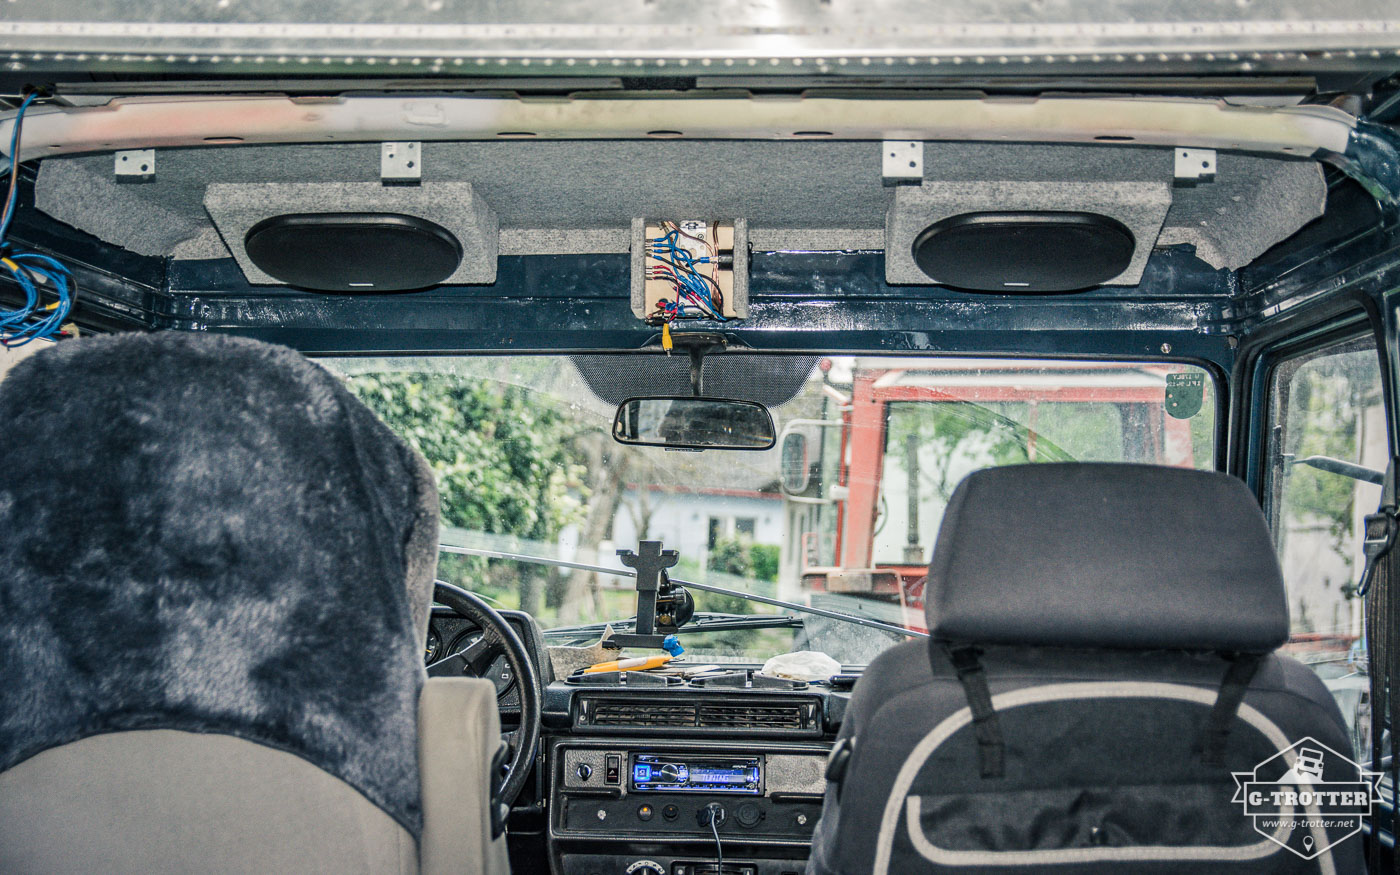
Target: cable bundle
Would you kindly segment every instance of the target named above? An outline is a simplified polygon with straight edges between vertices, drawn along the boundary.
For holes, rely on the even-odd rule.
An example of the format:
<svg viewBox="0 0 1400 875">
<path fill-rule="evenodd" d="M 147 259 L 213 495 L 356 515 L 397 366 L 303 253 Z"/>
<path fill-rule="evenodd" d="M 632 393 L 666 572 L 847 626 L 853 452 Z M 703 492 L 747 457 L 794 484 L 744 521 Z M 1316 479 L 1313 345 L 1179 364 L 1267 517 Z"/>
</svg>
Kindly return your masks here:
<svg viewBox="0 0 1400 875">
<path fill-rule="evenodd" d="M 659 299 L 652 318 L 667 324 L 680 318 L 707 318 L 726 321 L 723 315 L 723 294 L 715 277 L 719 262 L 718 253 L 714 243 L 684 232 L 676 224 L 663 222 L 660 227 L 666 232 L 662 237 L 648 239 L 646 249 L 646 280 L 666 280 L 672 285 L 673 297 Z M 707 254 L 698 257 L 680 241 L 682 237 L 701 245 Z M 696 265 L 710 265 L 709 276 L 696 270 Z"/>
<path fill-rule="evenodd" d="M 19 166 L 18 155 L 24 112 L 38 95 L 31 91 L 20 105 L 14 120 L 10 145 L 9 184 L 0 221 L 0 264 L 4 269 L 0 277 L 7 277 L 23 291 L 25 300 L 18 310 L 0 310 L 0 345 L 7 347 L 21 346 L 37 339 L 53 339 L 67 335 L 62 328 L 72 309 L 77 291 L 76 283 L 69 269 L 53 258 L 39 253 L 15 250 L 5 242 L 15 209 L 18 187 Z"/>
</svg>

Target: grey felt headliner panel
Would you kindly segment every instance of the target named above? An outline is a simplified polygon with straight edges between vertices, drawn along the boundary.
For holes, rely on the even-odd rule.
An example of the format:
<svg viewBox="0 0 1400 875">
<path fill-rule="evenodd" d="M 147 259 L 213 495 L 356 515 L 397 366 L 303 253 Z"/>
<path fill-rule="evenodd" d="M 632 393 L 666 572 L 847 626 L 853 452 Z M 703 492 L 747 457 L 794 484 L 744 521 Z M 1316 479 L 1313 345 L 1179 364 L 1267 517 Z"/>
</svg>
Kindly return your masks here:
<svg viewBox="0 0 1400 875">
<path fill-rule="evenodd" d="M 424 142 L 423 180 L 468 182 L 499 219 L 501 254 L 626 251 L 630 220 L 635 217 L 747 217 L 754 248 L 879 248 L 894 191 L 880 180 L 879 143 L 844 141 L 676 141 Z M 143 254 L 198 258 L 229 256 L 203 205 L 206 185 L 218 183 L 378 182 L 379 145 L 348 144 L 158 149 L 154 182 L 133 184 L 116 183 L 111 153 L 43 161 L 36 194 L 39 209 L 105 240 Z M 1202 257 L 1218 266 L 1239 266 L 1321 213 L 1326 189 L 1317 162 L 1220 154 L 1216 182 L 1174 188 L 1161 242 L 1195 242 Z M 1173 160 L 1170 148 L 982 143 L 927 143 L 924 178 L 933 181 L 1172 181 Z"/>
</svg>

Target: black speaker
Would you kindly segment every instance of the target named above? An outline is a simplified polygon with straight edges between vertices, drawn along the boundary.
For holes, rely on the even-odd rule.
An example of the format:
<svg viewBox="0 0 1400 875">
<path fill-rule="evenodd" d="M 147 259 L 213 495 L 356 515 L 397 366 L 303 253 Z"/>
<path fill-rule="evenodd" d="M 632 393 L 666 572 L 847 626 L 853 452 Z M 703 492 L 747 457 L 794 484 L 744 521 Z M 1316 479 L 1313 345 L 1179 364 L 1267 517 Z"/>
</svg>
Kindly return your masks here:
<svg viewBox="0 0 1400 875">
<path fill-rule="evenodd" d="M 927 227 L 913 242 L 913 257 L 919 268 L 937 283 L 965 290 L 1009 294 L 1066 292 L 1082 290 L 1109 280 L 1126 270 L 1136 249 L 1132 232 L 1117 220 L 1098 214 L 1079 212 L 977 212 L 950 217 Z"/>
<path fill-rule="evenodd" d="M 457 270 L 462 258 L 461 244 L 450 232 L 435 223 L 412 216 L 384 213 L 283 214 L 259 222 L 246 233 L 243 244 L 250 260 L 265 273 L 289 285 L 310 290 L 341 292 L 382 292 L 420 289 L 439 284 Z"/>
</svg>

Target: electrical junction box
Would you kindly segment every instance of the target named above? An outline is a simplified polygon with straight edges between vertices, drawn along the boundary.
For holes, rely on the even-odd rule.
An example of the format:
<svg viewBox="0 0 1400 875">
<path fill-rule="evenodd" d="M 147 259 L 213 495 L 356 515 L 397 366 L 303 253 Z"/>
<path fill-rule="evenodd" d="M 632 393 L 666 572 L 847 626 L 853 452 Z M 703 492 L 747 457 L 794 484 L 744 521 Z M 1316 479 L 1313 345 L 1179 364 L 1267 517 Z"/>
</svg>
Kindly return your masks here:
<svg viewBox="0 0 1400 875">
<path fill-rule="evenodd" d="M 632 225 L 631 264 L 631 304 L 635 316 L 651 324 L 673 324 L 679 321 L 719 321 L 748 317 L 748 254 L 746 220 L 718 221 L 694 219 L 660 220 L 634 219 Z"/>
</svg>

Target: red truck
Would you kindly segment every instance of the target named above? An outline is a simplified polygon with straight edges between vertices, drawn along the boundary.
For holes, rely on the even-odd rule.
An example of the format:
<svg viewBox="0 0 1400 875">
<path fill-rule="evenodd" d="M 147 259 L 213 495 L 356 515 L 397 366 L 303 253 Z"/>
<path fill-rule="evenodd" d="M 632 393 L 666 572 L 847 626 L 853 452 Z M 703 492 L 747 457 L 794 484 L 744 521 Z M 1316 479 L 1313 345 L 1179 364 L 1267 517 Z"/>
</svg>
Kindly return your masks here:
<svg viewBox="0 0 1400 875">
<path fill-rule="evenodd" d="M 821 601 L 821 592 L 860 597 L 868 611 L 923 631 L 923 588 L 932 543 L 950 491 L 967 472 L 987 465 L 1080 459 L 1133 461 L 1193 467 L 1193 426 L 1207 438 L 1214 412 L 1205 373 L 1197 368 L 1157 364 L 945 359 L 881 359 L 823 360 L 826 415 L 820 419 L 794 420 L 786 425 L 781 443 L 784 459 L 783 489 L 789 503 L 789 525 L 801 547 L 791 563 L 802 591 Z"/>
</svg>

